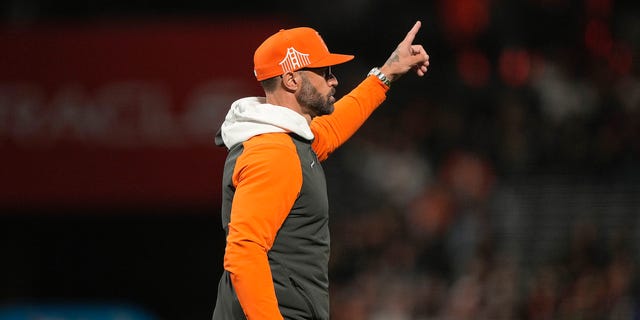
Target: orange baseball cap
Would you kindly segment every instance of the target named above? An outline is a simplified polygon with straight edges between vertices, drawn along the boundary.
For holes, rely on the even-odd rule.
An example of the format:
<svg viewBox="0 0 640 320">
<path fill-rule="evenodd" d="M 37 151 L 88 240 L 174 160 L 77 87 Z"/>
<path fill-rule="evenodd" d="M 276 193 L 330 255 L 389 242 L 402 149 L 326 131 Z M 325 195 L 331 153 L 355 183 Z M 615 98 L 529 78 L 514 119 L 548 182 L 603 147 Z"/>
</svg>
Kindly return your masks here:
<svg viewBox="0 0 640 320">
<path fill-rule="evenodd" d="M 353 59 L 354 55 L 349 55 L 330 53 L 325 43 L 317 31 L 308 27 L 299 27 L 290 29 L 282 29 L 265 40 L 256 50 L 254 54 L 254 73 L 258 81 L 278 76 L 290 71 L 298 70 L 304 68 L 312 68 L 330 66 L 344 63 Z"/>
</svg>

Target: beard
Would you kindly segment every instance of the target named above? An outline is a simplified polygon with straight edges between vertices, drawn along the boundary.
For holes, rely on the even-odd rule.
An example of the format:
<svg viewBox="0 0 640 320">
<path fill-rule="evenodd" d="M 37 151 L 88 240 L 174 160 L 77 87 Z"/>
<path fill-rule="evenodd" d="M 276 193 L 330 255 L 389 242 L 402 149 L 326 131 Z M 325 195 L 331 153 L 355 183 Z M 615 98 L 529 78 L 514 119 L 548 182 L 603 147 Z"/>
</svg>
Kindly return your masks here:
<svg viewBox="0 0 640 320">
<path fill-rule="evenodd" d="M 309 83 L 306 79 L 304 79 L 299 94 L 295 96 L 297 101 L 301 106 L 303 112 L 310 115 L 312 119 L 317 116 L 328 115 L 334 112 L 333 95 L 335 94 L 335 90 L 333 87 L 330 93 L 325 96 L 321 95 L 314 86 Z"/>
</svg>

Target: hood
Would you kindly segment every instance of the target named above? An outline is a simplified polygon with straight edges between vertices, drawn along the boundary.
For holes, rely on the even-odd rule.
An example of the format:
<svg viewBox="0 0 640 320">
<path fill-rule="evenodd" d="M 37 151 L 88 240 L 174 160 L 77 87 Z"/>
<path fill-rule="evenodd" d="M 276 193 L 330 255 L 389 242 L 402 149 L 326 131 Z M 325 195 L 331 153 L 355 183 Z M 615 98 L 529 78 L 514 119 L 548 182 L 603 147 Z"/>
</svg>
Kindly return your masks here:
<svg viewBox="0 0 640 320">
<path fill-rule="evenodd" d="M 266 103 L 265 97 L 247 97 L 236 101 L 232 104 L 218 133 L 215 140 L 217 145 L 221 146 L 223 145 L 230 149 L 234 145 L 241 143 L 256 135 L 279 132 L 286 133 L 294 133 L 307 140 L 312 140 L 314 136 L 305 118 L 293 110 L 283 107 Z"/>
</svg>

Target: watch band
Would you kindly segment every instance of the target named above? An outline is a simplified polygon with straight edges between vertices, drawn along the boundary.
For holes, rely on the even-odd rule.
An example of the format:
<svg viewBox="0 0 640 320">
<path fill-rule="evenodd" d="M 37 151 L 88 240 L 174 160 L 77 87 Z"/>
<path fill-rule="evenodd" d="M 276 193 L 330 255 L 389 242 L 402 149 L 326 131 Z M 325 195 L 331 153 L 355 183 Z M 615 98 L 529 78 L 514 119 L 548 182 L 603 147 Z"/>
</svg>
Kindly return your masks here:
<svg viewBox="0 0 640 320">
<path fill-rule="evenodd" d="M 367 76 L 372 75 L 376 76 L 379 80 L 383 82 L 386 86 L 390 87 L 391 83 L 391 81 L 387 78 L 385 74 L 381 72 L 379 68 L 375 67 L 369 71 L 369 72 Z"/>
</svg>

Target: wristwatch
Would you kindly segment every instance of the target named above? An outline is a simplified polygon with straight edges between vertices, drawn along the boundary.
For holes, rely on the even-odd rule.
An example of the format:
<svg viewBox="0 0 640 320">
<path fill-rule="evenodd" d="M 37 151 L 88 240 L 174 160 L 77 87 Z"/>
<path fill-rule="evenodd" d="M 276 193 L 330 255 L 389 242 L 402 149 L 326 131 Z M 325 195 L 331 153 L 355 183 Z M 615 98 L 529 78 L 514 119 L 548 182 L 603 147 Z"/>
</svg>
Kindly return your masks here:
<svg viewBox="0 0 640 320">
<path fill-rule="evenodd" d="M 391 83 L 391 81 L 387 78 L 385 74 L 381 72 L 379 68 L 375 67 L 368 73 L 368 75 L 366 76 L 372 75 L 376 76 L 379 80 L 383 82 L 386 86 L 390 87 Z"/>
</svg>

